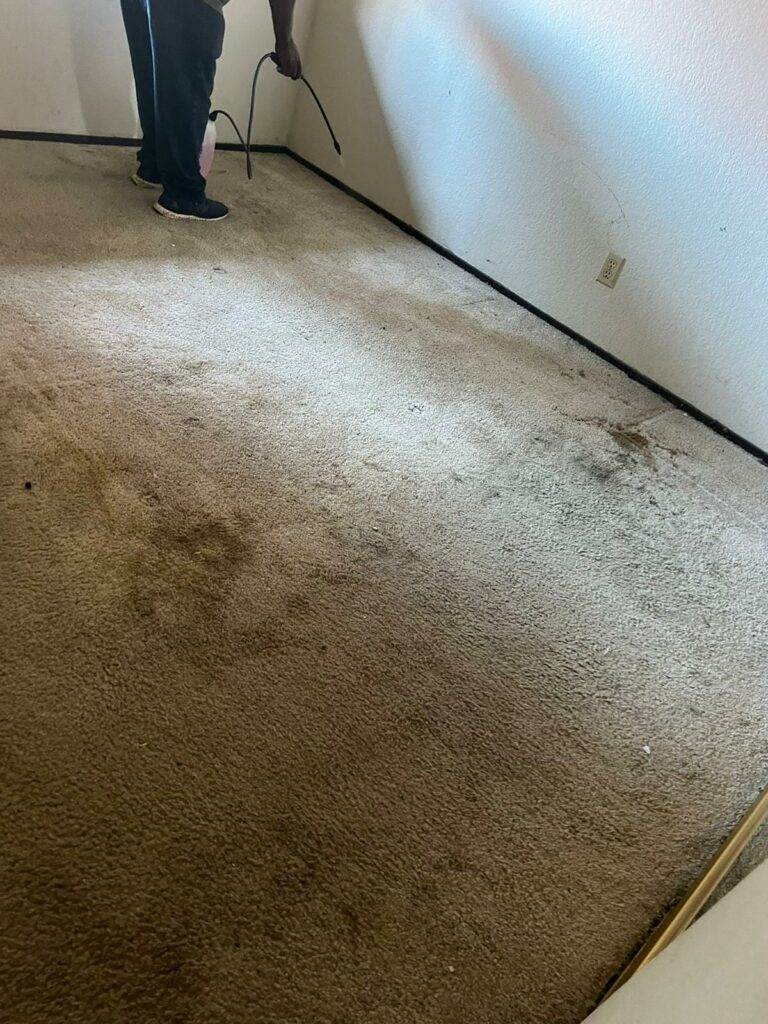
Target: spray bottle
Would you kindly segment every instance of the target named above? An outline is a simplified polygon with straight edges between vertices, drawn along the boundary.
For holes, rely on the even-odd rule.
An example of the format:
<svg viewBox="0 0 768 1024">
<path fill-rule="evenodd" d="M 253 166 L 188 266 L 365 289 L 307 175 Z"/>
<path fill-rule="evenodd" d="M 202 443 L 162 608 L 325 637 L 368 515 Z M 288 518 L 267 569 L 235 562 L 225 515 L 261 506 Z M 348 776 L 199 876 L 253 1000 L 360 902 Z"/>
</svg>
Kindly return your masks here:
<svg viewBox="0 0 768 1024">
<path fill-rule="evenodd" d="M 209 118 L 207 123 L 200 154 L 200 172 L 203 178 L 207 179 L 213 163 L 215 152 L 217 131 L 216 130 L 215 119 Z"/>
</svg>

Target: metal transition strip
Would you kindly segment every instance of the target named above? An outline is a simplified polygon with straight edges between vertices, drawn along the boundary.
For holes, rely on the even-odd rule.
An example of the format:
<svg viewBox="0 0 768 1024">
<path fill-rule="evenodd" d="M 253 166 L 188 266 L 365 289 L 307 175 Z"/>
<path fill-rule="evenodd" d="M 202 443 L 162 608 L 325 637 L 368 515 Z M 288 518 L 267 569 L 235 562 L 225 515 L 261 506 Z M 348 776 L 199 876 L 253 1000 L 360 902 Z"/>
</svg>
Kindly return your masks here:
<svg viewBox="0 0 768 1024">
<path fill-rule="evenodd" d="M 660 953 L 691 924 L 721 882 L 733 866 L 736 860 L 763 823 L 768 819 L 768 786 L 737 824 L 725 842 L 681 902 L 668 913 L 624 969 L 610 986 L 599 1003 L 603 1003 Z"/>
</svg>

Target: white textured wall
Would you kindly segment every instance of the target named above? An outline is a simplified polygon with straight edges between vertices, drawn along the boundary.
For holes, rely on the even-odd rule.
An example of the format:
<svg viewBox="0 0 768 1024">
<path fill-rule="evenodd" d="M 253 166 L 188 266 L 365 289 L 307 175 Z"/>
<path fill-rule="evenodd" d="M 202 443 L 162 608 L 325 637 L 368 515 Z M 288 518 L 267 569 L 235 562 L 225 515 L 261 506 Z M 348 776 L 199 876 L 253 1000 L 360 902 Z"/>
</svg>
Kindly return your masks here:
<svg viewBox="0 0 768 1024">
<path fill-rule="evenodd" d="M 129 58 L 118 0 L 37 0 L 20 3 L 2 0 L 4 16 L 0 52 L 0 129 L 133 137 L 139 135 Z M 229 110 L 239 122 L 247 119 L 249 87 L 253 66 L 261 54 L 275 45 L 267 0 L 234 0 L 226 7 L 227 31 L 223 55 L 218 69 L 214 103 Z M 254 137 L 258 142 L 284 143 L 296 95 L 296 86 L 281 80 L 267 68 L 260 91 Z M 297 26 L 300 39 L 306 35 L 312 0 L 299 0 Z M 218 125 L 222 139 L 236 138 L 222 119 Z"/>
<path fill-rule="evenodd" d="M 768 448 L 768 13 L 764 0 L 681 0 L 673 4 L 633 0 L 318 0 L 306 70 L 328 104 L 345 148 L 340 165 L 310 104 L 301 99 L 290 140 L 293 147 L 551 314 L 762 447 Z M 618 288 L 612 293 L 593 280 L 609 248 L 627 257 L 628 264 Z"/>
<path fill-rule="evenodd" d="M 760 1024 L 768 1019 L 768 914 L 768 863 L 764 863 L 589 1018 L 588 1024 L 744 1024 Z"/>
</svg>

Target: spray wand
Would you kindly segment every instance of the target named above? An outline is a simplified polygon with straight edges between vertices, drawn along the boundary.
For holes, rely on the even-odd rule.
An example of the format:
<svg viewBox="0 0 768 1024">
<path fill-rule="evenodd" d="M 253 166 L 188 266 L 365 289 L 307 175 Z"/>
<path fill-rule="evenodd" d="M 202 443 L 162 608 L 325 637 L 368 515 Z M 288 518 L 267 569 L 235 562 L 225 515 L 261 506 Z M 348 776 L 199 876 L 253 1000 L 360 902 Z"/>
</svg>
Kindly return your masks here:
<svg viewBox="0 0 768 1024">
<path fill-rule="evenodd" d="M 251 154 L 251 139 L 255 105 L 256 89 L 261 69 L 267 60 L 278 62 L 275 53 L 266 53 L 259 61 L 254 72 L 251 88 L 249 113 L 246 137 L 244 139 L 235 121 L 227 111 L 220 109 L 210 112 L 201 155 L 201 171 L 206 178 L 212 164 L 216 138 L 215 123 L 218 116 L 223 115 L 228 119 L 245 151 L 247 176 L 250 181 L 253 176 Z M 302 74 L 300 78 L 311 94 L 321 114 L 332 140 L 335 151 L 341 156 L 341 147 L 318 95 L 306 77 Z"/>
</svg>

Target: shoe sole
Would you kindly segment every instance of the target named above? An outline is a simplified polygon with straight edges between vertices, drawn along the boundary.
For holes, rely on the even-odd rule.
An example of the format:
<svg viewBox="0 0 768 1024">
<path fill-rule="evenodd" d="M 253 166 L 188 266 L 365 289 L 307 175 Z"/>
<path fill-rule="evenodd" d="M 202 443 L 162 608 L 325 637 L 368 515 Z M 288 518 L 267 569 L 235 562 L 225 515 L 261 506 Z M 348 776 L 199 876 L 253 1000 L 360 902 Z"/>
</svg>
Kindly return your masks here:
<svg viewBox="0 0 768 1024">
<path fill-rule="evenodd" d="M 162 184 L 158 183 L 154 183 L 141 178 L 138 174 L 135 173 L 131 175 L 131 182 L 138 187 L 150 190 L 162 190 Z"/>
<path fill-rule="evenodd" d="M 229 211 L 218 217 L 200 217 L 193 214 L 187 214 L 171 211 L 164 207 L 157 201 L 153 207 L 155 211 L 161 215 L 172 219 L 193 220 L 201 222 L 214 222 L 223 220 L 229 215 Z"/>
</svg>

